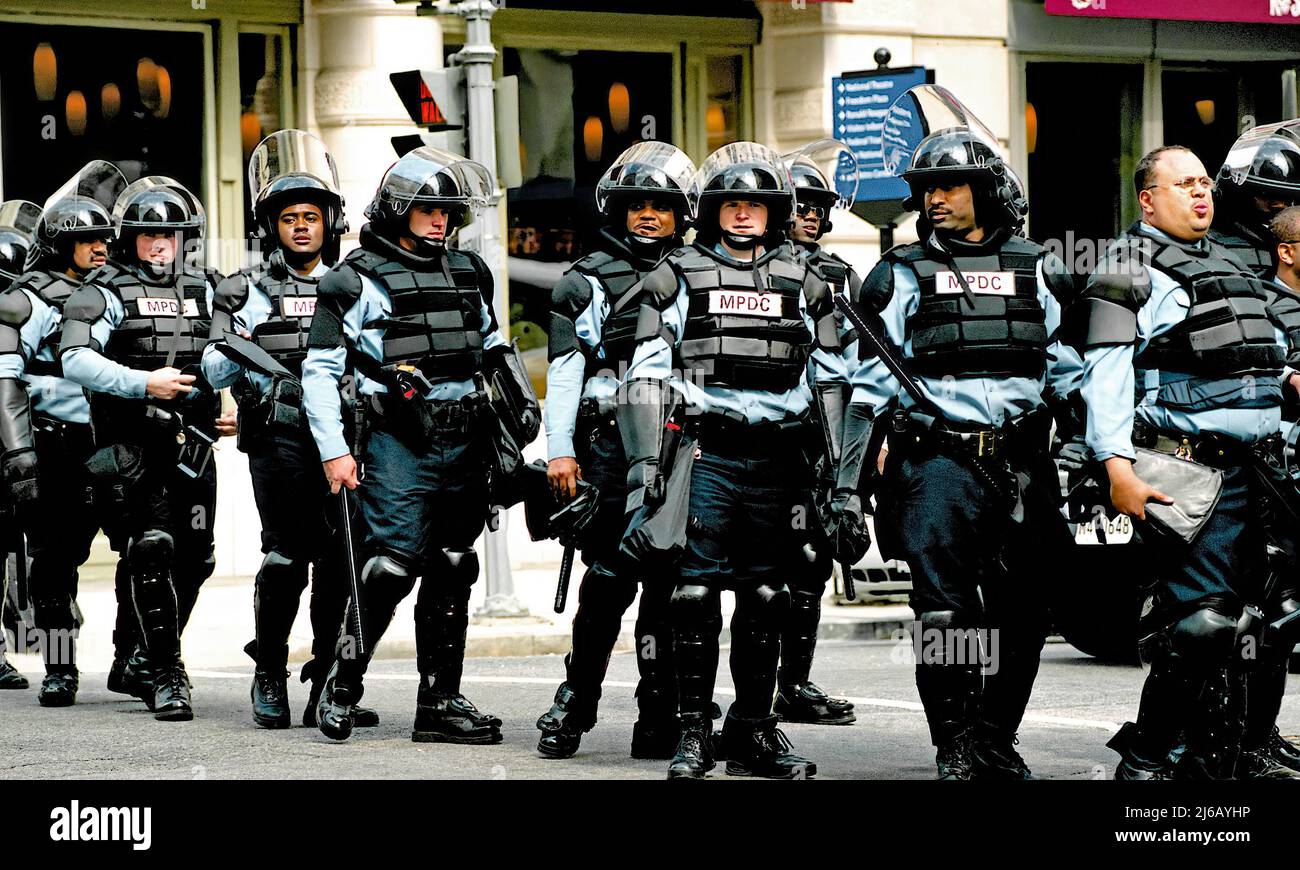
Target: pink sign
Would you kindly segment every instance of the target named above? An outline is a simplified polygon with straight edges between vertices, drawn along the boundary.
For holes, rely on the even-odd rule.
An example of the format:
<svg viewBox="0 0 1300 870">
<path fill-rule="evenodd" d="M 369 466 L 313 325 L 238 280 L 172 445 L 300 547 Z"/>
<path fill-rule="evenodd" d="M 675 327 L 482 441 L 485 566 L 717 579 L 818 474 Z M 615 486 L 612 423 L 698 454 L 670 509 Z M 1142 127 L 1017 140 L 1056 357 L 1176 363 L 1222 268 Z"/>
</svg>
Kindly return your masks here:
<svg viewBox="0 0 1300 870">
<path fill-rule="evenodd" d="M 1046 0 L 1046 10 L 1049 14 L 1105 18 L 1136 18 L 1174 20 L 1236 22 L 1272 24 L 1300 24 L 1300 0 Z"/>
</svg>

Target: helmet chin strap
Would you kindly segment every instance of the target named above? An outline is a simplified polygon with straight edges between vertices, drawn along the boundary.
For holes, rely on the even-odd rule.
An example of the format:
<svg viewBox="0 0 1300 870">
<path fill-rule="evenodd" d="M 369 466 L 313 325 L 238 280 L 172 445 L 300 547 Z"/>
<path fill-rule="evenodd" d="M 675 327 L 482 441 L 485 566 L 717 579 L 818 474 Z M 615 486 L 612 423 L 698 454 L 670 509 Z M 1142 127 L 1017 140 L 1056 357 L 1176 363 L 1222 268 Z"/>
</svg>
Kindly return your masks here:
<svg viewBox="0 0 1300 870">
<path fill-rule="evenodd" d="M 762 236 L 756 235 L 745 235 L 737 234 L 723 229 L 722 235 L 729 247 L 739 251 L 746 251 L 753 250 L 759 243 L 762 239 Z"/>
<path fill-rule="evenodd" d="M 629 248 L 640 254 L 643 258 L 657 260 L 663 253 L 671 237 L 648 237 L 629 232 L 624 235 Z"/>
</svg>

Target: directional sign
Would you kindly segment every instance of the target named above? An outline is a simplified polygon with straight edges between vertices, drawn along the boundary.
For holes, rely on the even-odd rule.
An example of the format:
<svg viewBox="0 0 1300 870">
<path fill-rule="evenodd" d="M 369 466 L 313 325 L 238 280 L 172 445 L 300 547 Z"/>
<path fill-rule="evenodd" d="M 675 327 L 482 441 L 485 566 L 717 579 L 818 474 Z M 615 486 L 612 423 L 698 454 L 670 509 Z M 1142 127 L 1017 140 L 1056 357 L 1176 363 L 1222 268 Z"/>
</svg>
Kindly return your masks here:
<svg viewBox="0 0 1300 870">
<path fill-rule="evenodd" d="M 858 160 L 859 183 L 856 200 L 860 204 L 884 201 L 902 200 L 908 193 L 907 185 L 884 169 L 881 152 L 881 130 L 888 110 L 895 100 L 911 87 L 934 82 L 933 71 L 923 67 L 909 67 L 844 73 L 832 79 L 831 103 L 834 138 L 851 148 Z"/>
</svg>

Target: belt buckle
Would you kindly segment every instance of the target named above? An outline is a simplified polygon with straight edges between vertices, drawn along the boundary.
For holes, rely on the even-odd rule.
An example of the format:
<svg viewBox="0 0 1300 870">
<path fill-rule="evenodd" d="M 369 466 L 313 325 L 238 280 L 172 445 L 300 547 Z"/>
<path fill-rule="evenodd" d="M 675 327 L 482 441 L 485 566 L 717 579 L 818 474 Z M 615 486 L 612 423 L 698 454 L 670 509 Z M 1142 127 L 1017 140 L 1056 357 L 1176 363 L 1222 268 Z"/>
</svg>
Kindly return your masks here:
<svg viewBox="0 0 1300 870">
<path fill-rule="evenodd" d="M 1192 461 L 1194 457 L 1192 448 L 1189 438 L 1183 437 L 1179 445 L 1175 448 L 1174 457 L 1187 461 Z"/>
<path fill-rule="evenodd" d="M 981 458 L 992 455 L 996 452 L 997 434 L 995 431 L 981 429 L 978 431 L 977 452 L 977 456 Z"/>
</svg>

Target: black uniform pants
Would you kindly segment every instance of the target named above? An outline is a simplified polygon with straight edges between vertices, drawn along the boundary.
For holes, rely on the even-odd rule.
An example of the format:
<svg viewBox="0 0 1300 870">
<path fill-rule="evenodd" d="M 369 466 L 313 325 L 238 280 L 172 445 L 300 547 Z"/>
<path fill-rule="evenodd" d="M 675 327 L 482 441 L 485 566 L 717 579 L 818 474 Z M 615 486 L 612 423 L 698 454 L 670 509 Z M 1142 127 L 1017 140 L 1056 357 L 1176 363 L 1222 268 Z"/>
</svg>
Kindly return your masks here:
<svg viewBox="0 0 1300 870">
<path fill-rule="evenodd" d="M 974 471 L 968 459 L 921 448 L 890 452 L 877 522 L 890 524 L 910 570 L 913 584 L 911 604 L 919 623 L 917 682 L 936 745 L 980 722 L 1008 740 L 1018 729 L 1031 693 L 1048 627 L 1046 584 L 1054 581 L 1049 566 L 1068 556 L 1072 541 L 1057 504 L 1055 471 L 1046 455 L 1034 458 L 1028 468 L 1030 482 L 1023 490 L 1024 522 L 1013 522 L 1007 500 Z"/>
<path fill-rule="evenodd" d="M 488 477 L 482 446 L 485 435 L 476 423 L 437 430 L 422 444 L 388 430 L 381 418 L 369 433 L 363 454 L 365 475 L 357 492 L 366 531 L 367 564 L 363 575 L 362 626 L 368 654 L 372 653 L 392 620 L 396 606 L 413 590 L 417 576 L 421 581 L 415 609 L 417 664 L 425 684 L 447 694 L 458 694 L 468 620 L 468 600 L 479 569 L 474 543 L 484 527 L 488 505 Z M 348 655 L 346 645 L 340 646 L 338 681 L 354 690 L 360 698 L 360 684 L 368 663 L 366 658 Z"/>
<path fill-rule="evenodd" d="M 710 442 L 702 437 L 692 472 L 687 543 L 670 605 L 680 710 L 684 714 L 708 715 L 718 666 L 721 619 L 720 593 L 726 588 L 735 591 L 736 603 L 731 625 L 732 645 L 730 663 L 737 694 L 728 716 L 753 722 L 770 716 L 775 689 L 781 632 L 790 604 L 788 581 L 797 566 L 807 517 L 802 512 L 806 486 L 805 467 L 790 439 L 757 434 L 752 438 Z"/>
<path fill-rule="evenodd" d="M 283 668 L 288 638 L 310 570 L 311 593 L 310 610 L 313 634 L 311 674 L 323 677 L 335 650 L 349 594 L 342 537 L 342 516 L 337 497 L 330 496 L 317 448 L 306 425 L 294 428 L 279 425 L 266 430 L 248 449 L 250 476 L 262 527 L 262 552 L 266 555 L 256 580 L 255 623 L 257 630 L 257 661 L 267 669 Z"/>
<path fill-rule="evenodd" d="M 93 540 L 101 526 L 110 527 L 113 515 L 94 499 L 93 481 L 84 463 L 94 449 L 90 426 L 37 418 L 34 422 L 34 440 L 37 453 L 39 494 L 37 501 L 22 512 L 31 563 L 29 588 L 47 672 L 75 672 L 75 622 L 73 608 L 78 588 L 79 570 L 89 556 Z"/>
<path fill-rule="evenodd" d="M 572 648 L 567 665 L 567 681 L 593 717 L 612 651 L 621 628 L 623 615 L 631 604 L 641 582 L 641 596 L 635 628 L 637 662 L 640 678 L 636 694 L 642 718 L 663 720 L 672 717 L 676 709 L 671 632 L 667 610 L 672 587 L 665 577 L 642 575 L 642 569 L 618 551 L 625 523 L 626 465 L 620 435 L 612 416 L 585 416 L 579 420 L 575 449 L 584 480 L 599 488 L 600 507 L 582 536 L 582 558 L 588 567 L 580 584 L 578 609 L 573 622 Z"/>
</svg>

